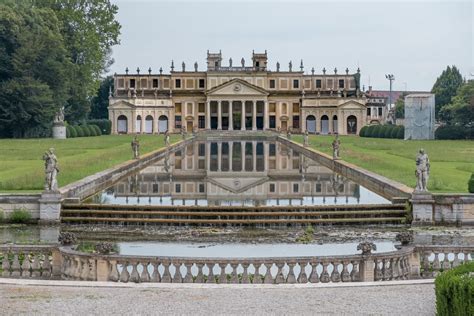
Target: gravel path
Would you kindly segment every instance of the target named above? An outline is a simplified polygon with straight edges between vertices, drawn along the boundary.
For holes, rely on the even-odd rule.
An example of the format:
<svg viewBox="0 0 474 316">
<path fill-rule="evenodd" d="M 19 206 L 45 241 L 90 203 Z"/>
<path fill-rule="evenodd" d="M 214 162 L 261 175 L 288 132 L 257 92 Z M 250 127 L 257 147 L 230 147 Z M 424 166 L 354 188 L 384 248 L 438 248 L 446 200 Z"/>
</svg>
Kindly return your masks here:
<svg viewBox="0 0 474 316">
<path fill-rule="evenodd" d="M 2 315 L 28 314 L 33 315 L 112 315 L 131 314 L 135 315 L 174 314 L 212 315 L 216 314 L 235 315 L 275 314 L 296 315 L 331 314 L 372 315 L 435 315 L 434 284 L 428 284 L 329 288 L 308 287 L 278 288 L 278 286 L 266 288 L 185 288 L 181 287 L 153 288 L 106 288 L 51 286 L 12 285 L 2 284 L 0 288 L 0 309 Z"/>
</svg>

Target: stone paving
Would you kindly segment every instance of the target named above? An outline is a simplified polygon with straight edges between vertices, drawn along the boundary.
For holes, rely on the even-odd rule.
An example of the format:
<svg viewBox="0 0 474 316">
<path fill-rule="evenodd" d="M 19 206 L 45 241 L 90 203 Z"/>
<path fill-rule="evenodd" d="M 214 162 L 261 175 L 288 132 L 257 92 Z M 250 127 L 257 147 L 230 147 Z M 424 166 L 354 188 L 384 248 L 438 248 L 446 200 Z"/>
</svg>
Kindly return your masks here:
<svg viewBox="0 0 474 316">
<path fill-rule="evenodd" d="M 274 286 L 242 287 L 237 285 L 217 287 L 197 287 L 181 285 L 125 287 L 39 286 L 29 285 L 0 284 L 0 306 L 2 315 L 32 314 L 37 315 L 154 315 L 158 314 L 229 315 L 311 315 L 320 314 L 339 315 L 343 314 L 358 315 L 435 315 L 435 303 L 434 284 L 418 284 L 334 287 L 304 286 Z"/>
</svg>

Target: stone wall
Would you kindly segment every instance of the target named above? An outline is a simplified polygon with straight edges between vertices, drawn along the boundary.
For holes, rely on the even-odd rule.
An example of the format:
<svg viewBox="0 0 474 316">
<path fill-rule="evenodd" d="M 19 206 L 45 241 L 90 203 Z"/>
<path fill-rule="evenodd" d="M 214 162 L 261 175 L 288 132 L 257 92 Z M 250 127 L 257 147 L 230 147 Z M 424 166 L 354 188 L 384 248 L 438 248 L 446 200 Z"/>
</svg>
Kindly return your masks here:
<svg viewBox="0 0 474 316">
<path fill-rule="evenodd" d="M 3 212 L 3 218 L 8 219 L 11 213 L 16 209 L 24 209 L 30 212 L 32 219 L 39 220 L 40 213 L 39 198 L 42 196 L 39 194 L 0 194 L 0 212 Z"/>
<path fill-rule="evenodd" d="M 434 223 L 444 223 L 468 225 L 474 225 L 474 194 L 435 194 L 433 196 L 435 201 L 434 206 Z"/>
</svg>

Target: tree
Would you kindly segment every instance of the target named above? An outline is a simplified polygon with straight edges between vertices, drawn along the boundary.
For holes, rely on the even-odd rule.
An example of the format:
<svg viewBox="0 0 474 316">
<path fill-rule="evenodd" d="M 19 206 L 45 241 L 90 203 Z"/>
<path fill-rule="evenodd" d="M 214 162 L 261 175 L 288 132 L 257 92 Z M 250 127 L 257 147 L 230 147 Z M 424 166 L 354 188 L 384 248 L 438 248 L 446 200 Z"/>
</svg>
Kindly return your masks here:
<svg viewBox="0 0 474 316">
<path fill-rule="evenodd" d="M 440 112 L 440 117 L 449 125 L 457 125 L 463 127 L 474 127 L 474 80 L 470 80 L 459 88 L 456 94 L 452 99 L 452 101 L 450 104 L 443 107 Z"/>
<path fill-rule="evenodd" d="M 54 115 L 65 102 L 69 85 L 69 73 L 71 66 L 59 29 L 59 22 L 52 10 L 5 2 L 9 4 L 0 4 L 0 125 L 0 135 L 4 137 L 17 137 L 48 136 L 50 126 Z"/>
<path fill-rule="evenodd" d="M 395 104 L 395 118 L 398 119 L 403 119 L 404 117 L 405 112 L 404 109 L 405 105 L 404 100 L 405 94 L 402 94 L 397 100 Z"/>
<path fill-rule="evenodd" d="M 95 119 L 108 119 L 108 112 L 109 90 L 113 90 L 113 76 L 108 76 L 101 81 L 99 89 L 97 90 L 97 94 L 91 100 L 91 107 L 90 118 Z"/>
<path fill-rule="evenodd" d="M 113 62 L 111 55 L 111 47 L 119 43 L 120 25 L 115 19 L 118 9 L 116 5 L 110 3 L 110 0 L 66 0 L 62 1 L 52 0 L 34 0 L 37 6 L 49 8 L 55 12 L 61 24 L 61 31 L 72 66 L 71 84 L 66 109 L 66 119 L 70 121 L 78 121 L 86 118 L 90 109 L 90 99 L 96 92 L 99 86 L 101 76 Z"/>
<path fill-rule="evenodd" d="M 435 94 L 435 114 L 438 118 L 439 111 L 446 105 L 450 103 L 452 98 L 456 93 L 459 87 L 463 84 L 463 80 L 462 76 L 457 67 L 453 65 L 452 67 L 448 66 L 437 79 L 433 87 L 431 92 Z"/>
</svg>

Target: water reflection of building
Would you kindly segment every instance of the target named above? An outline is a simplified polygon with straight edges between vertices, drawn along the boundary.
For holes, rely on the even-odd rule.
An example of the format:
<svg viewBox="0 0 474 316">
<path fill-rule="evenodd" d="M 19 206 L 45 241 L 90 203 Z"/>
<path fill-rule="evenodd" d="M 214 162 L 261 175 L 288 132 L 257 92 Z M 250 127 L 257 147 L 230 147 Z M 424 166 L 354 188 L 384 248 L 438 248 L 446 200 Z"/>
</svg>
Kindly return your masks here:
<svg viewBox="0 0 474 316">
<path fill-rule="evenodd" d="M 139 173 L 116 184 L 109 192 L 113 192 L 116 197 L 141 197 L 139 198 L 168 197 L 173 201 L 180 200 L 184 205 L 184 200 L 192 201 L 207 200 L 209 205 L 267 204 L 271 200 L 275 204 L 287 199 L 287 203 L 297 205 L 304 199 L 318 198 L 351 197 L 358 198 L 359 185 L 338 175 L 331 170 L 304 156 L 281 143 L 256 141 L 210 142 L 194 142 L 152 165 L 148 166 Z"/>
</svg>

